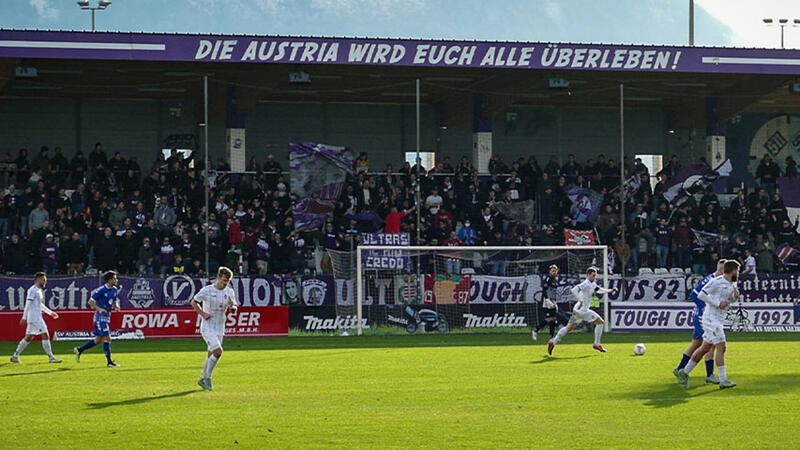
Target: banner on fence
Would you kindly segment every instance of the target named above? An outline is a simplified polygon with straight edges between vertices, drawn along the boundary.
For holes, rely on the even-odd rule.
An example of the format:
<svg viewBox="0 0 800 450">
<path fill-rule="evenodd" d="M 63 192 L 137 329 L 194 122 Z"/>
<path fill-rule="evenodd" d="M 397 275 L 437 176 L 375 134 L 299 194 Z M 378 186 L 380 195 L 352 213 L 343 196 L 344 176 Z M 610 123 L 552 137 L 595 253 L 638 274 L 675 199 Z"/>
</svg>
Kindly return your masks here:
<svg viewBox="0 0 800 450">
<path fill-rule="evenodd" d="M 367 269 L 403 269 L 408 267 L 410 263 L 408 251 L 398 250 L 370 250 L 364 252 L 362 263 L 363 267 Z M 401 233 L 362 233 L 362 238 L 361 245 L 388 246 L 407 246 L 411 244 L 409 232 Z"/>
<path fill-rule="evenodd" d="M 678 303 L 648 302 L 611 302 L 611 326 L 614 331 L 692 331 L 692 317 L 693 303 L 686 302 Z M 793 304 L 735 303 L 726 316 L 725 329 L 733 331 L 762 332 L 795 332 L 800 331 L 800 308 Z"/>
<path fill-rule="evenodd" d="M 189 306 L 192 298 L 202 287 L 213 281 L 202 278 L 194 278 L 187 275 L 174 275 L 165 279 L 152 277 L 147 278 L 120 276 L 119 281 L 123 289 L 119 296 L 121 307 L 134 309 Z M 65 310 L 89 309 L 88 302 L 92 291 L 100 286 L 102 282 L 99 277 L 83 276 L 81 277 L 49 277 L 45 292 L 45 303 L 50 309 Z M 267 275 L 255 278 L 234 277 L 230 283 L 241 306 L 281 306 L 281 277 Z M 32 278 L 0 278 L 0 311 L 23 310 L 26 292 L 32 284 Z"/>
<path fill-rule="evenodd" d="M 200 318 L 195 311 L 189 308 L 157 308 L 153 309 L 124 309 L 118 313 L 113 313 L 111 319 L 111 328 L 117 337 L 142 339 L 157 338 L 184 338 L 199 337 Z M 229 314 L 226 323 L 226 336 L 243 337 L 284 336 L 288 334 L 288 308 L 283 306 L 270 307 L 241 307 L 237 314 Z M 91 337 L 93 310 L 68 310 L 59 312 L 59 319 L 45 318 L 50 333 L 57 339 L 67 340 L 84 339 Z M 0 341 L 9 341 L 18 340 L 25 332 L 25 327 L 20 325 L 21 312 L 0 312 Z"/>
</svg>

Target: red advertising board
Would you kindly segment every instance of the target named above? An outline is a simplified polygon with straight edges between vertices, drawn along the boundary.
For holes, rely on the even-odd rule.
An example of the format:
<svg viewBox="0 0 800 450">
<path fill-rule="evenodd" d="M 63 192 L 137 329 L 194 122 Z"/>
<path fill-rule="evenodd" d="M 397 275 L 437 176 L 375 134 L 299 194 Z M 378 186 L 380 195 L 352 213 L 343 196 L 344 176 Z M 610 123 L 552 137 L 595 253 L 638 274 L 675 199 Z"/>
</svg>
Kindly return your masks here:
<svg viewBox="0 0 800 450">
<path fill-rule="evenodd" d="M 120 312 L 112 314 L 111 329 L 115 331 L 111 336 L 134 339 L 161 338 L 182 338 L 199 337 L 200 317 L 190 308 L 154 308 L 152 309 L 125 309 Z M 288 306 L 273 306 L 271 307 L 240 307 L 237 314 L 229 314 L 226 323 L 226 336 L 243 337 L 288 336 Z M 91 336 L 93 311 L 89 310 L 58 310 L 59 319 L 44 316 L 51 336 L 57 340 L 85 339 Z M 0 312 L 0 341 L 17 341 L 25 334 L 25 327 L 20 324 L 21 312 Z"/>
</svg>

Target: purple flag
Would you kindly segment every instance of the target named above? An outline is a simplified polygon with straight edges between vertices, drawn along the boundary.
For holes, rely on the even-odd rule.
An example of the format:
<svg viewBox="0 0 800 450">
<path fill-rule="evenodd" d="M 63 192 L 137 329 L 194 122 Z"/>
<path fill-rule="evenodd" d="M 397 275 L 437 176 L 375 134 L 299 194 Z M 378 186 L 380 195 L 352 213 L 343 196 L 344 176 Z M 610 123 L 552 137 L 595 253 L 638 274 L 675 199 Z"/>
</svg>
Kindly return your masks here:
<svg viewBox="0 0 800 450">
<path fill-rule="evenodd" d="M 573 205 L 571 209 L 571 214 L 576 222 L 593 222 L 599 213 L 603 198 L 603 194 L 597 192 L 593 190 L 576 186 L 571 186 L 566 193 Z"/>
<path fill-rule="evenodd" d="M 301 143 L 290 142 L 289 146 L 290 154 L 291 186 L 292 193 L 295 203 L 293 214 L 296 230 L 302 231 L 319 229 L 324 223 L 332 217 L 335 207 L 335 201 L 340 197 L 343 185 L 348 175 L 354 173 L 353 164 L 356 154 L 348 148 L 331 146 L 311 142 Z"/>
<path fill-rule="evenodd" d="M 718 177 L 719 173 L 706 164 L 701 163 L 683 166 L 670 178 L 666 181 L 667 189 L 663 195 L 667 201 L 674 205 L 679 205 L 686 201 L 696 190 L 704 188 Z"/>
</svg>

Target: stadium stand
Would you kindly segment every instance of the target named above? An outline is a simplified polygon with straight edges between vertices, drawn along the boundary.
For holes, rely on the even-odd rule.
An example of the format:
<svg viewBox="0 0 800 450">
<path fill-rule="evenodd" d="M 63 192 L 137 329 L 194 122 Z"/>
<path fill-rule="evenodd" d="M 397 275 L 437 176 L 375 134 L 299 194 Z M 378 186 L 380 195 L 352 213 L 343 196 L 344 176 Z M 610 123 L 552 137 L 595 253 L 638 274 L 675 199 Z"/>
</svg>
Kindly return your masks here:
<svg viewBox="0 0 800 450">
<path fill-rule="evenodd" d="M 564 228 L 594 230 L 600 242 L 613 246 L 615 272 L 642 273 L 651 269 L 687 269 L 704 274 L 719 256 L 744 260 L 748 251 L 755 256 L 760 274 L 784 270 L 774 252 L 783 243 L 797 246 L 794 218 L 790 218 L 774 183 L 778 176 L 798 176 L 792 160 L 782 170 L 766 156 L 755 173 L 758 184 L 742 188 L 726 208 L 709 189 L 676 206 L 665 200 L 666 180 L 680 169 L 681 163 L 675 157 L 656 175 L 659 181 L 652 190 L 647 167 L 639 160 L 625 167 L 626 177 L 638 174 L 642 184 L 626 198 L 627 234 L 622 242 L 619 197 L 613 194 L 620 182 L 620 170 L 614 161 L 601 155 L 581 163 L 571 154 L 563 165 L 555 155 L 542 167 L 534 156 L 507 163 L 496 154 L 489 165 L 490 174 L 479 175 L 466 156 L 453 168 L 448 157 L 431 169 L 404 164 L 396 174 L 390 165 L 381 172 L 371 172 L 368 153 L 361 153 L 336 208 L 334 221 L 313 234 L 294 231 L 289 175 L 271 155 L 263 164 L 255 157 L 249 160 L 247 173 L 231 173 L 225 161 L 217 161 L 212 170 L 209 255 L 212 274 L 220 264 L 238 268 L 240 256 L 245 273 L 312 273 L 326 270 L 321 249 L 347 250 L 358 244 L 359 232 L 406 231 L 416 238 L 415 189 L 418 168 L 423 203 L 420 225 L 421 245 L 436 245 L 455 238 L 462 245 L 563 245 Z M 79 150 L 69 161 L 59 148 L 42 147 L 32 159 L 26 149 L 0 158 L 0 204 L 1 270 L 6 273 L 27 274 L 40 270 L 61 274 L 113 269 L 125 274 L 204 274 L 205 215 L 202 163 L 175 152 L 168 158 L 162 155 L 149 167 L 143 169 L 135 158 L 125 159 L 117 152 L 110 159 L 98 141 L 87 157 Z M 596 220 L 574 220 L 566 187 L 575 185 L 606 194 Z M 536 220 L 528 226 L 497 213 L 496 204 L 511 204 L 534 200 Z M 709 232 L 715 239 L 703 238 Z"/>
</svg>

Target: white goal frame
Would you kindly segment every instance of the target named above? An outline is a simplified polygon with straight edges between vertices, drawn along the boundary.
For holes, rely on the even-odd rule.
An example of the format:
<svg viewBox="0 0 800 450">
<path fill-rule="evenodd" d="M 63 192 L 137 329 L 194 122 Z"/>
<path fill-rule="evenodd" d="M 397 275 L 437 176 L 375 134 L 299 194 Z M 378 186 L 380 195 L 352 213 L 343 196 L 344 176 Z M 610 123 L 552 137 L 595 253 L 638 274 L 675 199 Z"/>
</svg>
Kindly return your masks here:
<svg viewBox="0 0 800 450">
<path fill-rule="evenodd" d="M 601 250 L 603 255 L 600 270 L 603 276 L 602 284 L 597 283 L 604 288 L 609 283 L 608 262 L 608 246 L 603 245 L 585 246 L 400 246 L 378 245 L 358 245 L 356 249 L 356 293 L 357 315 L 357 335 L 362 335 L 363 302 L 364 294 L 362 260 L 362 252 L 379 250 L 410 251 L 456 251 L 460 249 L 467 251 L 510 251 L 521 250 L 566 251 L 589 250 Z M 610 331 L 609 301 L 607 294 L 603 295 L 604 331 Z"/>
</svg>

